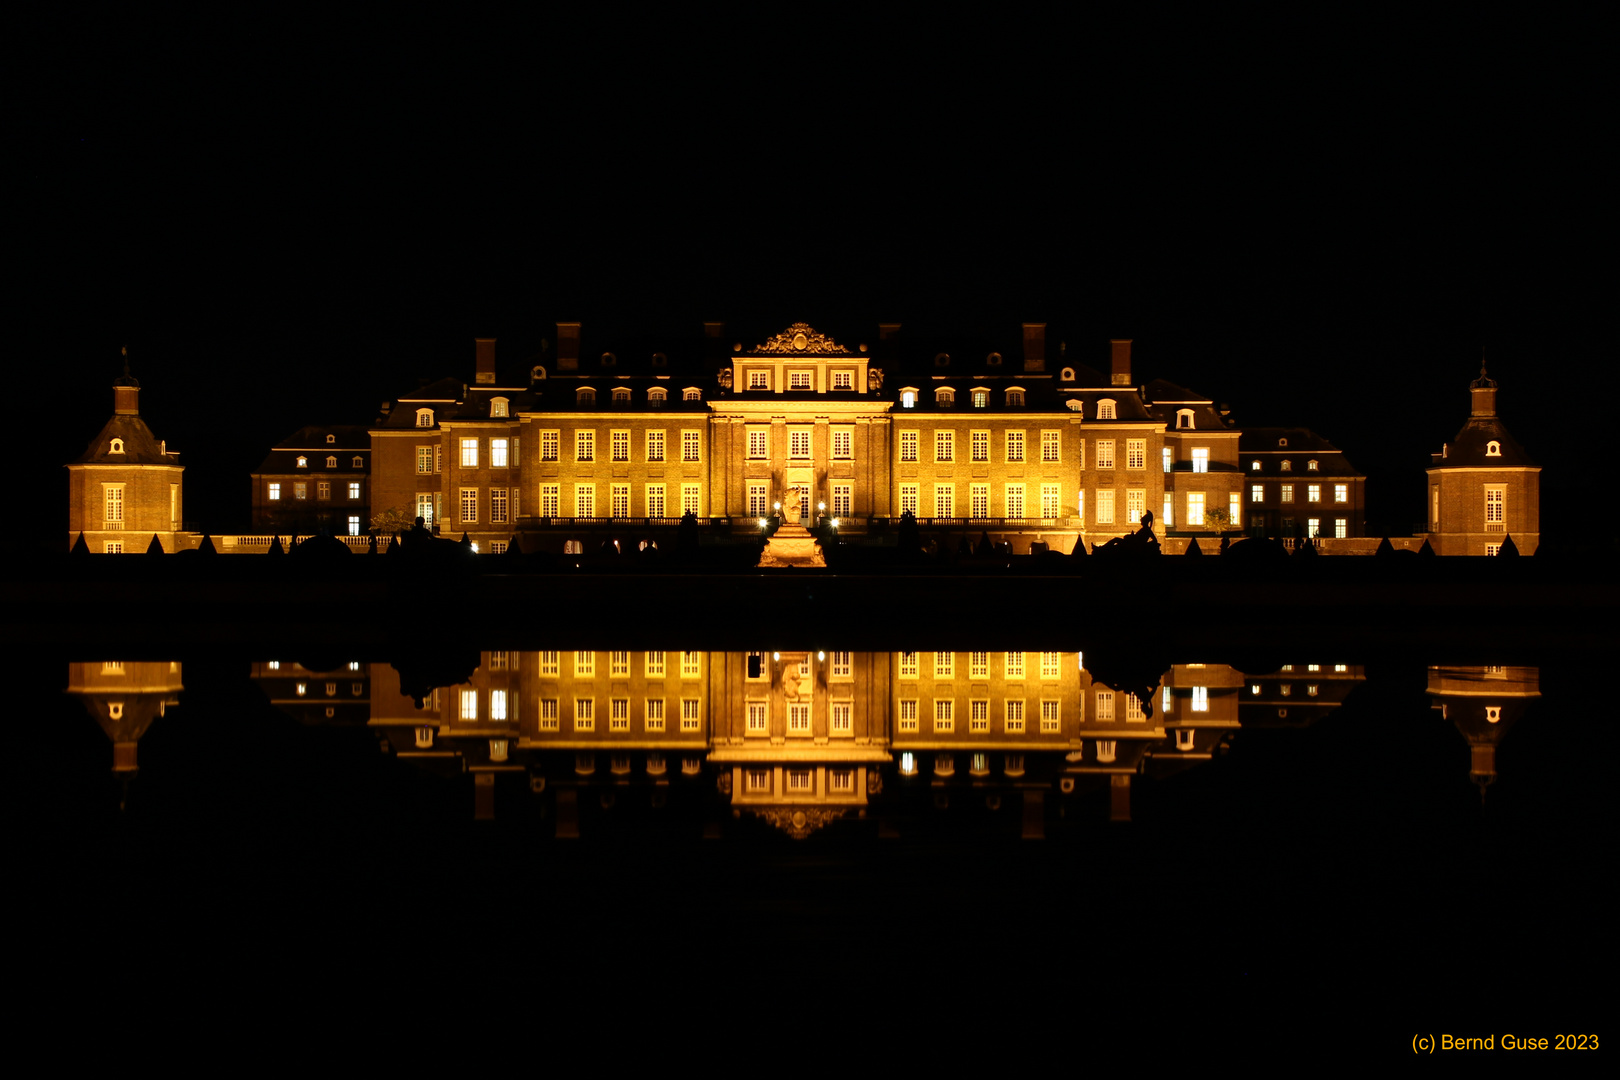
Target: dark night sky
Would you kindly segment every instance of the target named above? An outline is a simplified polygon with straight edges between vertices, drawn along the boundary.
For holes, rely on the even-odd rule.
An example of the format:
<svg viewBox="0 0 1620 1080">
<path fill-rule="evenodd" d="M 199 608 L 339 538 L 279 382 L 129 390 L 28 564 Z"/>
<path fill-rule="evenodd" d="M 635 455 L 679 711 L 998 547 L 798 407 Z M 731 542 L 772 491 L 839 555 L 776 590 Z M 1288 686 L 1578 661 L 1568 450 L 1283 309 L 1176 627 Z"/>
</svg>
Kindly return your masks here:
<svg viewBox="0 0 1620 1080">
<path fill-rule="evenodd" d="M 1581 119 L 1601 97 L 1577 27 L 1424 27 L 1192 25 L 1110 28 L 1076 22 L 960 27 L 823 24 L 786 30 L 736 25 L 184 25 L 41 29 L 45 77 L 20 107 L 29 123 L 9 169 L 24 282 L 12 311 L 24 330 L 9 367 L 52 386 L 29 498 L 65 517 L 63 462 L 79 453 L 107 416 L 119 344 L 129 343 L 148 421 L 187 463 L 188 517 L 213 530 L 245 526 L 249 473 L 270 442 L 309 422 L 369 422 L 378 404 L 426 376 L 471 375 L 471 337 L 498 336 L 502 355 L 527 354 L 565 318 L 598 328 L 688 335 L 706 317 L 768 332 L 802 318 L 846 341 L 874 340 L 879 318 L 918 332 L 1015 334 L 1021 320 L 1046 320 L 1077 357 L 1102 365 L 1109 335 L 1135 337 L 1138 379 L 1166 376 L 1230 403 L 1240 424 L 1305 424 L 1335 440 L 1372 479 L 1370 517 L 1397 531 L 1421 518 L 1422 466 L 1460 426 L 1482 346 L 1503 386 L 1502 412 L 1557 491 L 1590 488 L 1603 453 L 1593 427 L 1599 317 L 1613 310 L 1613 275 L 1599 259 L 1595 149 Z"/>
</svg>

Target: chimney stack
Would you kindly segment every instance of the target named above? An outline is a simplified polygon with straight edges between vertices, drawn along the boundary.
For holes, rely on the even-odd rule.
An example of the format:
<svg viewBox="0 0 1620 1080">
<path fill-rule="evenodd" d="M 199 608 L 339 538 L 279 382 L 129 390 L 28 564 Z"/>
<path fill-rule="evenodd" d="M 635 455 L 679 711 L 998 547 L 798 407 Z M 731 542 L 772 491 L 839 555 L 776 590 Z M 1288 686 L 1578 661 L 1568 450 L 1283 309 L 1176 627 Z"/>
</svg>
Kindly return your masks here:
<svg viewBox="0 0 1620 1080">
<path fill-rule="evenodd" d="M 1111 385 L 1128 387 L 1132 385 L 1131 360 L 1131 351 L 1132 339 L 1111 339 Z"/>
<path fill-rule="evenodd" d="M 704 329 L 704 337 L 710 339 L 717 339 L 723 337 L 725 325 L 724 321 L 707 321 L 703 323 Z"/>
<path fill-rule="evenodd" d="M 1027 373 L 1045 372 L 1045 323 L 1024 323 L 1023 328 L 1024 350 L 1024 361 L 1023 370 Z"/>
<path fill-rule="evenodd" d="M 475 342 L 476 362 L 476 383 L 481 385 L 488 384 L 492 385 L 496 382 L 495 365 L 495 349 L 496 339 L 476 338 Z"/>
<path fill-rule="evenodd" d="M 558 322 L 557 365 L 558 371 L 577 371 L 579 367 L 579 339 L 581 323 L 576 322 Z"/>
<path fill-rule="evenodd" d="M 879 341 L 887 341 L 897 336 L 901 328 L 901 323 L 879 323 Z"/>
</svg>

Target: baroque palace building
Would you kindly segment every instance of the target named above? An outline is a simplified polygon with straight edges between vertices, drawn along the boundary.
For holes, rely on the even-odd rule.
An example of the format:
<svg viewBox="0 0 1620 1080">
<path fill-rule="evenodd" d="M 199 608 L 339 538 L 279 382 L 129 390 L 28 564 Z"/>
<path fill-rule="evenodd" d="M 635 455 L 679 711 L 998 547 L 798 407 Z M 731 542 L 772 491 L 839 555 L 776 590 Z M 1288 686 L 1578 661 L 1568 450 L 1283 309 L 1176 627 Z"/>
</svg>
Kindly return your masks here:
<svg viewBox="0 0 1620 1080">
<path fill-rule="evenodd" d="M 983 533 L 1023 554 L 1037 541 L 1067 552 L 1079 538 L 1097 544 L 1135 530 L 1144 514 L 1153 512 L 1159 534 L 1264 526 L 1275 531 L 1310 524 L 1327 536 L 1362 536 L 1362 478 L 1330 444 L 1299 428 L 1252 448 L 1214 400 L 1162 380 L 1136 384 L 1129 340 L 1113 340 L 1107 374 L 1066 359 L 1066 346 L 1049 361 L 1044 323 L 1023 324 L 1021 356 L 902 340 L 897 323 L 881 325 L 876 345 L 848 347 L 800 322 L 752 348 L 725 340 L 723 324 L 709 323 L 700 344 L 674 357 L 651 344 L 586 355 L 579 323 L 559 323 L 555 362 L 533 365 L 517 379 L 497 374 L 494 339 L 477 340 L 475 382 L 447 378 L 387 403 L 371 434 L 370 511 L 419 516 L 446 535 L 466 534 L 480 551 L 502 551 L 514 537 L 529 551 L 634 539 L 692 514 L 710 528 L 736 535 L 757 532 L 773 517 L 786 490 L 797 487 L 810 514 L 855 537 L 912 513 L 926 535 Z M 1261 486 L 1296 458 L 1302 474 L 1297 490 Z M 1300 451 L 1278 459 L 1273 440 L 1292 436 Z"/>
</svg>

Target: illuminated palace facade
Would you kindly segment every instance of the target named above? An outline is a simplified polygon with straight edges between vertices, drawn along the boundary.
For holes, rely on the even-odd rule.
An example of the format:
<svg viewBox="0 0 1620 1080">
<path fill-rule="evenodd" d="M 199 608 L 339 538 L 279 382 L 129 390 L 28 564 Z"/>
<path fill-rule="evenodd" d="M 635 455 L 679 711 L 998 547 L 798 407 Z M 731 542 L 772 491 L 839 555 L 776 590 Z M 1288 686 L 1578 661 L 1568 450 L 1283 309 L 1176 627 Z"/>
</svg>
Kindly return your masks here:
<svg viewBox="0 0 1620 1080">
<path fill-rule="evenodd" d="M 445 379 L 388 403 L 371 434 L 370 509 L 421 517 L 448 535 L 466 534 L 480 551 L 502 551 L 515 536 L 526 550 L 556 550 L 674 524 L 688 512 L 711 530 L 756 534 L 789 488 L 798 488 L 809 519 L 835 519 L 841 534 L 858 535 L 912 513 L 924 532 L 986 533 L 1023 554 L 1037 541 L 1067 552 L 1081 536 L 1093 544 L 1133 531 L 1150 510 L 1160 534 L 1312 522 L 1326 535 L 1361 536 L 1364 479 L 1315 435 L 1285 464 L 1267 445 L 1264 486 L 1243 459 L 1242 436 L 1211 399 L 1161 380 L 1139 385 L 1133 380 L 1130 340 L 1112 341 L 1109 373 L 1048 355 L 1044 324 L 1023 324 L 1021 356 L 974 349 L 971 355 L 901 341 L 897 325 L 881 325 L 876 345 L 847 347 L 801 322 L 751 348 L 725 341 L 723 324 L 707 324 L 703 342 L 678 360 L 650 345 L 583 355 L 579 323 L 561 323 L 555 357 L 512 380 L 498 377 L 493 339 L 477 341 L 475 382 Z M 1286 467 L 1302 475 L 1296 489 L 1269 484 Z M 1314 487 L 1306 474 L 1331 460 L 1333 479 Z M 1277 499 L 1298 498 L 1298 514 Z"/>
</svg>

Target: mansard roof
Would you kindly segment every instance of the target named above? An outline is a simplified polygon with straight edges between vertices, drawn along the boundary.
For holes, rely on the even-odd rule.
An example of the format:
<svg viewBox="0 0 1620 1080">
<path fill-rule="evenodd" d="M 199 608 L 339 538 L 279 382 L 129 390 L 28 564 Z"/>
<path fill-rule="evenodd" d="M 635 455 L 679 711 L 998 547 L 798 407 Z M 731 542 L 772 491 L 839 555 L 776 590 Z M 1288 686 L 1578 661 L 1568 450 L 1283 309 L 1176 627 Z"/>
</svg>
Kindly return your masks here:
<svg viewBox="0 0 1620 1080">
<path fill-rule="evenodd" d="M 1242 429 L 1239 440 L 1240 467 L 1245 474 L 1253 474 L 1247 461 L 1251 458 L 1262 461 L 1261 473 L 1268 475 L 1281 473 L 1283 460 L 1289 462 L 1293 476 L 1300 478 L 1317 475 L 1359 478 L 1363 476 L 1341 451 L 1320 435 L 1306 428 L 1259 427 Z M 1318 460 L 1318 469 L 1313 474 L 1308 467 L 1309 460 Z"/>
<path fill-rule="evenodd" d="M 1431 467 L 1496 467 L 1505 468 L 1538 467 L 1497 416 L 1472 416 L 1442 454 L 1433 454 Z M 1494 441 L 1499 444 L 1499 455 L 1488 455 L 1489 444 Z"/>
<path fill-rule="evenodd" d="M 107 422 L 83 454 L 69 464 L 170 465 L 178 465 L 179 452 L 166 452 L 139 415 L 115 414 Z M 123 453 L 111 453 L 113 439 L 122 439 Z"/>
</svg>

